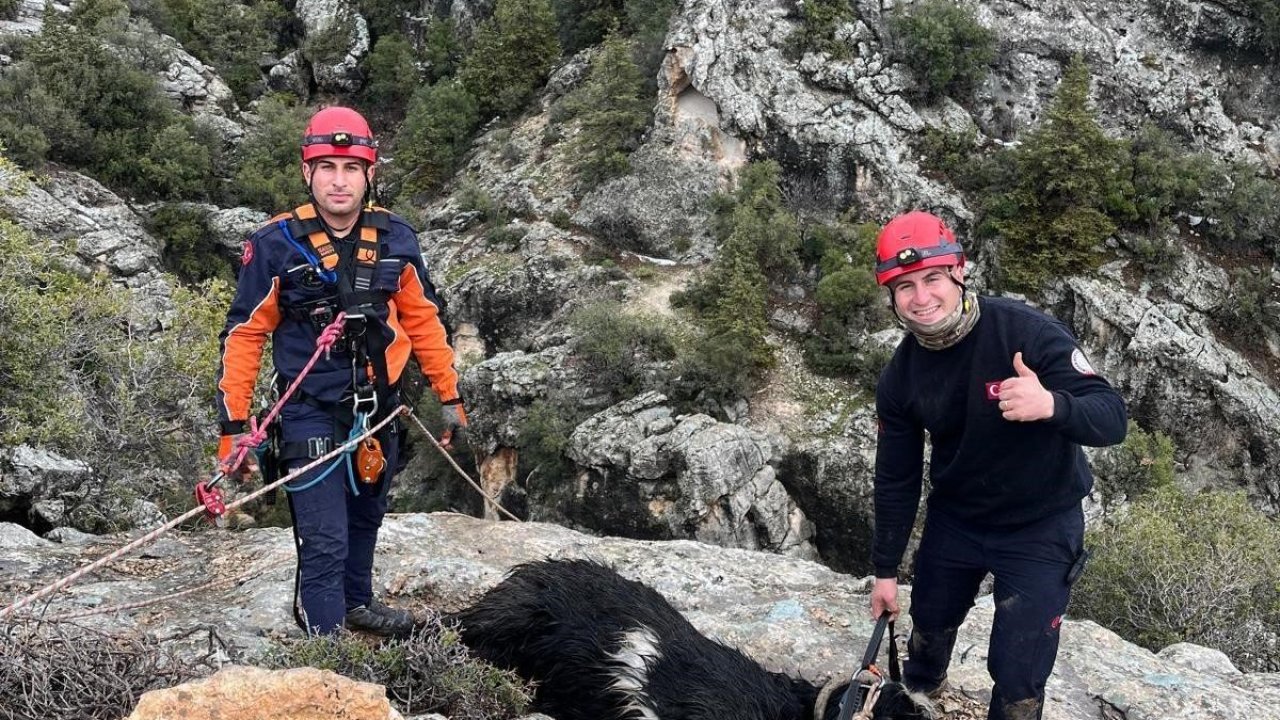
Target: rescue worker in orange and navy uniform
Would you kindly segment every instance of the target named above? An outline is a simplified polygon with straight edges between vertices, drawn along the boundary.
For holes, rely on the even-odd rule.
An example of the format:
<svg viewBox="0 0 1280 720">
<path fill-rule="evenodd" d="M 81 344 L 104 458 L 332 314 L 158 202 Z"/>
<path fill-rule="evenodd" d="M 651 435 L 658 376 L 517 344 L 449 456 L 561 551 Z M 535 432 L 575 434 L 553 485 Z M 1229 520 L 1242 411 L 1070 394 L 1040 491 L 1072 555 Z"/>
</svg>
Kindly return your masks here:
<svg viewBox="0 0 1280 720">
<path fill-rule="evenodd" d="M 376 143 L 365 119 L 351 108 L 327 107 L 314 114 L 306 128 L 301 147 L 303 174 L 312 202 L 276 218 L 252 234 L 244 247 L 237 288 L 221 338 L 221 361 L 217 379 L 217 403 L 222 436 L 218 456 L 227 460 L 244 436 L 264 344 L 270 338 L 278 389 L 288 387 L 315 353 L 318 336 L 341 311 L 347 314 L 343 335 L 328 353 L 322 354 L 280 413 L 276 448 L 282 474 L 312 462 L 398 407 L 398 380 L 412 353 L 442 403 L 446 432 L 459 431 L 467 426 L 453 358 L 437 297 L 412 228 L 400 218 L 367 202 L 377 157 Z M 328 634 L 344 627 L 387 636 L 403 636 L 413 629 L 413 617 L 373 598 L 371 565 L 393 475 L 402 468 L 401 430 L 393 420 L 363 451 L 355 469 L 344 455 L 286 483 L 298 554 L 294 608 L 295 619 L 310 634 Z M 233 472 L 241 478 L 256 467 L 247 462 Z M 374 470 L 360 470 L 366 459 Z"/>
</svg>

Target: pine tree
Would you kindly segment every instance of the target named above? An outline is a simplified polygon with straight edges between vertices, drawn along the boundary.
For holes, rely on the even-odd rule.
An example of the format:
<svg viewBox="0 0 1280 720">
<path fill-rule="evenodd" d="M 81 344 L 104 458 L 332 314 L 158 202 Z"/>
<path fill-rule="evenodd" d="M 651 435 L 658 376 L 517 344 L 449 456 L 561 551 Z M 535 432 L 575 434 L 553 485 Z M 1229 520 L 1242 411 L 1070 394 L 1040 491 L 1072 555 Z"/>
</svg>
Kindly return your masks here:
<svg viewBox="0 0 1280 720">
<path fill-rule="evenodd" d="M 988 225 L 1001 236 L 1000 269 L 1007 283 L 1019 289 L 1035 289 L 1046 277 L 1084 273 L 1097 268 L 1103 257 L 1103 242 L 1116 231 L 1116 219 L 1129 219 L 1135 215 L 1127 142 L 1109 139 L 1099 126 L 1088 100 L 1090 74 L 1082 59 L 1077 55 L 1069 65 L 1041 126 L 1029 134 L 1013 154 L 1015 177 L 1012 189 L 988 201 Z"/>
<path fill-rule="evenodd" d="M 482 23 L 477 30 L 473 49 L 464 62 L 460 76 L 467 90 L 478 102 L 481 117 L 510 116 L 522 109 L 545 79 L 561 51 L 556 36 L 556 21 L 549 0 L 498 0 L 493 16 Z"/>
<path fill-rule="evenodd" d="M 652 99 L 647 90 L 645 79 L 632 57 L 632 44 L 613 31 L 593 61 L 586 82 L 566 100 L 572 114 L 579 119 L 580 129 L 572 144 L 571 154 L 576 158 L 576 168 L 583 186 L 594 187 L 608 179 L 625 173 L 629 167 L 628 155 L 635 147 L 648 122 Z"/>
<path fill-rule="evenodd" d="M 395 164 L 406 176 L 405 187 L 411 192 L 421 192 L 435 189 L 454 174 L 459 160 L 466 151 L 478 122 L 477 100 L 457 81 L 451 79 L 418 89 L 410 100 L 404 125 L 395 141 Z"/>
</svg>

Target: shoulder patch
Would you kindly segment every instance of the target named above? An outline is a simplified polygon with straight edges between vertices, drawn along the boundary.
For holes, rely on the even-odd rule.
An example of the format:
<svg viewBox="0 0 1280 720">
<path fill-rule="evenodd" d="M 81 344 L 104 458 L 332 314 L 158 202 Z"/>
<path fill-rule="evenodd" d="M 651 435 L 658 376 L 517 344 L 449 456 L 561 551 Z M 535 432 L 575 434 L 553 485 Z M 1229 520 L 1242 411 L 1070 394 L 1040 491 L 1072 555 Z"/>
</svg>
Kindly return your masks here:
<svg viewBox="0 0 1280 720">
<path fill-rule="evenodd" d="M 253 243 L 249 241 L 244 241 L 242 249 L 242 255 L 241 260 L 242 266 L 247 266 L 252 261 L 254 254 Z"/>
<path fill-rule="evenodd" d="M 1084 354 L 1079 348 L 1075 348 L 1072 353 L 1071 358 L 1071 365 L 1076 371 L 1084 375 L 1095 375 L 1096 373 L 1092 366 Z"/>
</svg>

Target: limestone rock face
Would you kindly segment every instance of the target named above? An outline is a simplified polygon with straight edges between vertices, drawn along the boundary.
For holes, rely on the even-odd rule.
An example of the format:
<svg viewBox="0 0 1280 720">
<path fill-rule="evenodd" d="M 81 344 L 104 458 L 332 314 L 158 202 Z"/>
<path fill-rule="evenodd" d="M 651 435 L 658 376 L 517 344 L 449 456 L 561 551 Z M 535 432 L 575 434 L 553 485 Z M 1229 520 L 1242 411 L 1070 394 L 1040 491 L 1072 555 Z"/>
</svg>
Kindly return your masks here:
<svg viewBox="0 0 1280 720">
<path fill-rule="evenodd" d="M 1131 416 L 1140 419 L 1143 425 L 1169 434 L 1186 454 L 1186 479 L 1196 484 L 1244 484 L 1265 507 L 1280 508 L 1280 438 L 1274 430 L 1280 426 L 1280 396 L 1245 358 L 1216 339 L 1206 317 L 1187 305 L 1132 295 L 1100 279 L 1071 278 L 1050 296 L 1052 310 L 1074 327 L 1097 369 L 1120 389 L 1127 400 Z"/>
<path fill-rule="evenodd" d="M 708 159 L 731 157 L 738 141 L 748 149 L 763 149 L 782 164 L 796 195 L 827 210 L 846 208 L 854 199 L 873 215 L 912 205 L 947 209 L 953 217 L 968 218 L 969 212 L 951 191 L 920 173 L 915 159 L 908 154 L 906 140 L 922 131 L 927 123 L 901 95 L 912 83 L 905 69 L 889 61 L 876 38 L 879 8 L 858 6 L 860 18 L 846 33 L 859 52 L 852 62 L 810 55 L 797 63 L 784 55 L 785 41 L 801 20 L 787 0 L 713 0 L 685 4 L 674 20 L 666 42 L 670 49 L 661 79 L 664 94 L 659 105 L 658 122 L 679 126 L 697 113 L 706 119 L 714 109 L 716 130 L 734 140 L 709 144 Z"/>
<path fill-rule="evenodd" d="M 353 93 L 359 89 L 363 81 L 358 65 L 361 59 L 369 53 L 371 41 L 366 21 L 347 0 L 300 0 L 295 7 L 295 13 L 301 19 L 307 39 L 323 46 L 323 57 L 307 57 L 311 64 L 313 77 L 320 88 L 338 92 Z"/>
<path fill-rule="evenodd" d="M 460 608 L 494 585 L 516 564 L 547 558 L 589 558 L 611 565 L 628 578 L 644 582 L 659 591 L 703 633 L 733 645 L 775 670 L 815 680 L 851 673 L 874 627 L 866 614 L 871 579 L 857 579 L 796 557 L 718 547 L 694 541 L 658 542 L 591 536 L 546 523 L 490 522 L 444 513 L 388 516 L 382 529 L 375 566 L 374 590 L 394 605 L 413 607 L 419 602 L 446 609 Z M 154 633 L 158 637 L 180 637 L 194 625 L 213 624 L 233 661 L 244 666 L 267 647 L 269 633 L 297 632 L 290 615 L 293 539 L 287 528 L 177 533 L 158 558 L 133 558 L 128 573 L 107 570 L 53 598 L 46 615 L 166 595 L 219 577 L 234 578 L 248 572 L 248 579 L 152 608 L 82 618 L 91 627 Z M 1280 674 L 1239 671 L 1204 649 L 1178 645 L 1157 654 L 1128 643 L 1098 625 L 1068 618 L 1063 622 L 1061 655 L 1047 689 L 1046 720 L 1113 720 L 1118 717 L 1176 720 L 1255 720 L 1274 717 L 1280 697 Z M 47 582 L 101 555 L 102 547 L 41 542 L 20 528 L 0 523 L 0 587 L 30 590 L 35 579 Z M 952 684 L 973 702 L 984 702 L 990 687 L 985 655 L 994 609 L 989 597 L 981 598 L 961 628 L 952 660 Z M 897 629 L 909 632 L 910 617 L 904 612 Z M 389 717 L 372 703 L 369 718 Z M 203 657 L 209 649 L 201 643 L 190 652 Z M 910 588 L 905 586 L 901 599 L 909 609 Z"/>
<path fill-rule="evenodd" d="M 382 686 L 352 680 L 328 671 L 311 668 L 271 671 L 254 667 L 226 666 L 210 677 L 171 688 L 146 692 L 126 720 L 169 720 L 173 718 L 188 720 L 258 720 L 267 712 L 275 720 L 402 720 L 402 715 L 390 706 Z"/>
<path fill-rule="evenodd" d="M 129 278 L 159 266 L 161 244 L 145 230 L 141 217 L 121 198 L 98 182 L 84 175 L 67 171 L 54 171 L 44 186 L 20 180 L 0 170 L 0 209 L 26 229 L 41 237 L 64 243 L 84 271 L 99 267 L 116 276 Z"/>
<path fill-rule="evenodd" d="M 722 423 L 704 415 L 676 417 L 662 394 L 649 392 L 609 408 L 577 426 L 570 438 L 567 453 L 584 470 L 573 483 L 574 501 L 557 504 L 561 512 L 573 521 L 604 533 L 621 531 L 628 536 L 664 539 L 688 537 L 728 547 L 769 550 L 809 558 L 817 557 L 811 541 L 814 528 L 788 495 L 767 462 L 773 453 L 767 439 L 738 425 Z"/>
</svg>

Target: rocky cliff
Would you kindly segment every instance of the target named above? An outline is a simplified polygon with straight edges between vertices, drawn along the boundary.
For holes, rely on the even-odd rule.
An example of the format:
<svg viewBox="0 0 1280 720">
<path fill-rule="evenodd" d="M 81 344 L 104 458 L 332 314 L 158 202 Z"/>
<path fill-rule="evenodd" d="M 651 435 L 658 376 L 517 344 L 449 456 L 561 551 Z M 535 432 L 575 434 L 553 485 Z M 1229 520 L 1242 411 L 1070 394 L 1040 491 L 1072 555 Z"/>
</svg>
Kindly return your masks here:
<svg viewBox="0 0 1280 720">
<path fill-rule="evenodd" d="M 866 570 L 875 421 L 864 385 L 816 375 L 802 363 L 800 346 L 813 325 L 812 287 L 776 288 L 769 339 L 779 363 L 752 394 L 736 402 L 679 407 L 660 391 L 616 398 L 582 362 L 570 317 L 586 305 L 606 299 L 679 331 L 691 322 L 668 298 L 691 283 L 717 254 L 708 205 L 752 160 L 777 159 L 787 200 L 815 218 L 852 210 L 875 223 L 904 208 L 925 207 L 951 218 L 970 245 L 980 288 L 994 253 L 974 236 L 974 201 L 925 168 L 916 142 L 929 129 L 971 132 L 990 145 L 1016 145 L 1042 118 L 1070 56 L 1083 56 L 1093 75 L 1091 94 L 1102 127 L 1118 138 L 1154 121 L 1213 158 L 1253 162 L 1280 173 L 1280 96 L 1275 65 L 1254 53 L 1258 25 L 1247 3 L 1167 0 L 1121 4 L 1076 0 L 979 3 L 976 18 L 999 37 L 997 57 L 969 100 L 921 102 L 915 78 L 894 54 L 889 19 L 899 3 L 854 1 L 855 17 L 836 31 L 848 54 L 790 53 L 787 40 L 804 21 L 793 0 L 685 0 L 671 19 L 653 101 L 654 120 L 624 175 L 581 195 L 572 172 L 572 144 L 555 129 L 555 102 L 581 83 L 589 52 L 564 60 L 526 115 L 488 126 L 474 142 L 456 179 L 421 208 L 421 244 L 454 320 L 479 465 L 486 487 L 529 517 L 603 535 L 626 534 L 646 542 L 598 539 L 549 525 L 486 525 L 451 516 L 406 516 L 391 523 L 380 572 L 391 595 L 409 603 L 456 605 L 495 581 L 512 563 L 545 555 L 595 553 L 662 590 L 703 629 L 740 645 L 772 666 L 813 676 L 846 670 L 851 648 L 866 639 L 861 582 L 811 563 L 859 574 Z M 1246 345 L 1224 334 L 1215 319 L 1230 292 L 1230 264 L 1189 242 L 1161 275 L 1142 273 L 1136 238 L 1120 233 L 1108 242 L 1109 263 L 1093 276 L 1056 278 L 1033 299 L 1071 325 L 1099 370 L 1120 388 L 1139 423 L 1174 438 L 1179 481 L 1188 487 L 1244 488 L 1258 509 L 1280 512 L 1280 269 L 1273 264 L 1257 337 Z M 1070 623 L 1047 718 L 1275 717 L 1280 695 L 1275 676 L 1236 673 L 1209 651 L 1175 647 L 1153 656 L 1088 623 Z M 61 244 L 75 273 L 105 271 L 144 300 L 134 322 L 144 335 L 180 312 L 160 263 L 165 247 L 144 228 L 149 206 L 123 198 L 82 174 L 56 169 L 31 184 L 0 171 L 0 211 L 37 235 Z M 235 565 L 238 558 L 285 557 L 291 552 L 286 532 L 262 530 L 208 544 L 180 539 L 138 562 L 150 579 L 124 581 L 109 573 L 58 599 L 59 606 L 109 604 L 203 577 L 197 558 Z M 100 471 L 40 447 L 0 451 L 0 517 L 43 529 L 67 524 L 61 492 Z M 286 626 L 287 572 L 278 568 L 246 583 L 243 592 L 171 613 L 109 618 L 110 623 L 188 622 L 216 604 L 240 650 L 257 651 L 267 628 Z M 167 93 L 234 143 L 256 119 L 236 106 L 216 73 L 175 46 L 162 82 Z M 353 65 L 370 50 L 360 21 L 346 54 L 313 68 L 298 50 L 270 69 L 278 88 L 340 90 L 360 81 Z M 34 539 L 9 526 L 15 545 L 4 565 L 12 591 L 78 563 L 88 549 Z M 531 474 L 517 472 L 527 429 L 551 400 L 578 411 L 574 423 L 557 431 L 562 464 Z M 991 608 L 979 606 L 956 658 L 962 690 L 981 700 L 983 631 Z M 265 213 L 244 208 L 206 208 L 227 256 Z M 341 1 L 299 3 L 300 33 L 321 33 L 355 5 Z M 448 473 L 415 462 L 402 484 L 430 481 L 461 507 L 468 491 Z M 423 13 L 449 14 L 469 33 L 492 2 L 423 3 Z M 28 0 L 1 30 L 26 36 L 39 31 L 40 8 Z M 510 221 L 499 234 L 465 196 L 481 193 Z M 899 333 L 887 325 L 850 340 L 868 347 L 891 347 Z M 118 509 L 142 526 L 155 520 L 155 506 L 139 501 Z M 406 556 L 401 548 L 423 544 L 431 554 Z"/>
<path fill-rule="evenodd" d="M 453 514 L 391 516 L 385 524 L 376 561 L 375 588 L 394 604 L 418 610 L 460 608 L 493 585 L 515 564 L 546 558 L 591 558 L 614 566 L 620 573 L 656 588 L 702 632 L 739 648 L 771 669 L 817 679 L 850 672 L 870 637 L 872 626 L 866 611 L 869 581 L 837 573 L 810 561 L 689 541 L 655 542 L 585 535 L 551 524 L 484 521 Z M 239 532 L 215 531 L 168 536 L 130 560 L 102 570 L 54 598 L 41 612 L 51 617 L 162 597 L 220 578 L 235 584 L 133 610 L 82 617 L 75 622 L 115 631 L 140 631 L 171 638 L 194 626 L 213 625 L 225 645 L 222 662 L 251 663 L 279 632 L 297 633 L 291 617 L 293 537 L 283 528 Z M 1046 720 L 1154 719 L 1179 720 L 1254 720 L 1280 717 L 1280 673 L 1240 673 L 1219 652 L 1180 644 L 1153 653 L 1129 644 L 1092 622 L 1065 621 L 1061 655 L 1049 687 Z M 0 525 L 0 581 L 12 592 L 61 575 L 122 543 L 125 538 L 65 535 L 62 543 L 44 540 L 15 525 Z M 960 632 L 950 675 L 960 698 L 983 702 L 991 684 L 985 668 L 986 644 L 994 608 L 987 599 L 979 602 Z"/>
</svg>

